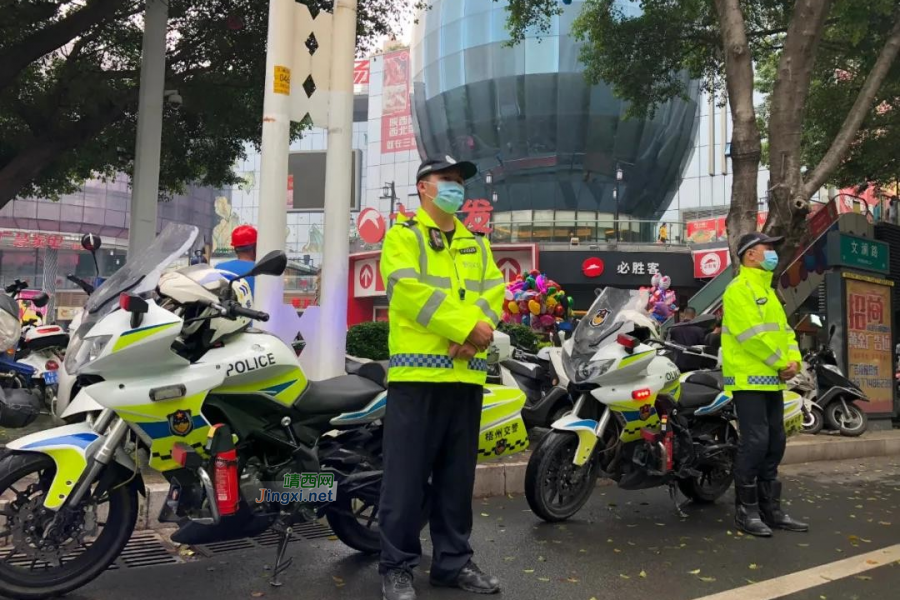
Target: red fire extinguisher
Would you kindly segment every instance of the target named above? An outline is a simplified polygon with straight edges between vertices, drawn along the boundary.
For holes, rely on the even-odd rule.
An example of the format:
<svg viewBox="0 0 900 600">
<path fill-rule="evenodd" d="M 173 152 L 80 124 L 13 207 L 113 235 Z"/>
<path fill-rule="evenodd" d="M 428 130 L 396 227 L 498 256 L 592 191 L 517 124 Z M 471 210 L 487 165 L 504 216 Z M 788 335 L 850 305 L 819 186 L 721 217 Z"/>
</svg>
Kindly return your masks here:
<svg viewBox="0 0 900 600">
<path fill-rule="evenodd" d="M 210 435 L 207 449 L 213 461 L 213 479 L 216 497 L 215 499 L 220 515 L 225 516 L 233 515 L 238 511 L 239 499 L 238 475 L 236 450 L 230 428 L 222 423 L 213 426 Z"/>
<path fill-rule="evenodd" d="M 661 429 L 664 439 L 663 441 L 666 452 L 666 472 L 670 472 L 673 468 L 673 432 L 668 427 L 668 415 L 663 415 L 661 419 Z"/>
</svg>

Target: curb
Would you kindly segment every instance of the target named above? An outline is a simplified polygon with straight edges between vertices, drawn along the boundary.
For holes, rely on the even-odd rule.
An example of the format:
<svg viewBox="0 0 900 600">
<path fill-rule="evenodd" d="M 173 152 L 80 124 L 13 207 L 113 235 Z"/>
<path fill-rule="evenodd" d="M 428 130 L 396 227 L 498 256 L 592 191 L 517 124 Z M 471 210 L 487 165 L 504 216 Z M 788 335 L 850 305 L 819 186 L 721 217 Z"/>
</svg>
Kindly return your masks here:
<svg viewBox="0 0 900 600">
<path fill-rule="evenodd" d="M 859 438 L 844 438 L 830 435 L 804 436 L 788 444 L 782 465 L 900 455 L 900 430 L 880 432 L 870 432 Z M 477 466 L 473 497 L 480 498 L 524 494 L 525 474 L 530 453 L 525 453 L 499 462 L 484 464 Z M 172 524 L 161 524 L 156 520 L 169 489 L 168 483 L 147 483 L 147 498 L 141 497 L 136 530 L 150 529 L 155 530 L 172 528 Z M 607 480 L 599 480 L 598 485 L 611 485 Z"/>
</svg>

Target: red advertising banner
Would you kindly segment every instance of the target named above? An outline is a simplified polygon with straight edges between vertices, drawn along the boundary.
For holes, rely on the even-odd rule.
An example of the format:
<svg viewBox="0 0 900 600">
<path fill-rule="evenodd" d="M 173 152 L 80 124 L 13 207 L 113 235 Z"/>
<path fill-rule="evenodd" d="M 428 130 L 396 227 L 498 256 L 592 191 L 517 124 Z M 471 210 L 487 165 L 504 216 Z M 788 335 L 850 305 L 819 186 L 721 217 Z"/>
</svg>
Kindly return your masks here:
<svg viewBox="0 0 900 600">
<path fill-rule="evenodd" d="M 722 249 L 716 249 L 696 251 L 692 252 L 692 256 L 694 268 L 694 278 L 699 279 L 712 279 L 724 271 L 731 264 L 729 248 Z"/>
<path fill-rule="evenodd" d="M 391 153 L 416 149 L 416 144 L 412 121 L 410 98 L 410 56 L 408 49 L 384 55 L 384 64 L 382 107 L 382 126 L 381 153 Z"/>
<path fill-rule="evenodd" d="M 890 413 L 893 407 L 894 363 L 893 359 L 891 305 L 891 287 L 878 283 L 847 278 L 846 283 L 847 362 L 849 379 L 861 388 L 870 401 L 859 404 L 867 413 Z"/>
<path fill-rule="evenodd" d="M 369 85 L 370 81 L 370 60 L 356 60 L 354 67 L 354 85 Z"/>
<path fill-rule="evenodd" d="M 686 222 L 686 233 L 688 243 L 701 244 L 727 240 L 726 217 L 713 218 Z M 768 211 L 762 211 L 758 213 L 757 224 L 757 231 L 761 231 L 765 224 L 768 215 Z"/>
</svg>

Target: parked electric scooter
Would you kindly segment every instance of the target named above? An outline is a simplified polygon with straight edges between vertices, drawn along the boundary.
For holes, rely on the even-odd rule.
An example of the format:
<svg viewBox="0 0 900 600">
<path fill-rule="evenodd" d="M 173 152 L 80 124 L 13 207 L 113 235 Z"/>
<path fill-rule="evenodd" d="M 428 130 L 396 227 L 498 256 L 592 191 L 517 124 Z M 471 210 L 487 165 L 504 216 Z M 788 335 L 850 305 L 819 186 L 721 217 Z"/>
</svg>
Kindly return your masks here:
<svg viewBox="0 0 900 600">
<path fill-rule="evenodd" d="M 814 434 L 825 428 L 839 431 L 842 436 L 857 437 L 867 430 L 867 415 L 856 403 L 861 401 L 865 402 L 869 401 L 862 390 L 842 372 L 838 366 L 835 355 L 830 346 L 836 328 L 833 324 L 829 330 L 828 340 L 816 351 L 807 353 L 804 359 L 801 371 L 789 384 L 789 388 L 804 397 L 804 432 Z"/>
</svg>

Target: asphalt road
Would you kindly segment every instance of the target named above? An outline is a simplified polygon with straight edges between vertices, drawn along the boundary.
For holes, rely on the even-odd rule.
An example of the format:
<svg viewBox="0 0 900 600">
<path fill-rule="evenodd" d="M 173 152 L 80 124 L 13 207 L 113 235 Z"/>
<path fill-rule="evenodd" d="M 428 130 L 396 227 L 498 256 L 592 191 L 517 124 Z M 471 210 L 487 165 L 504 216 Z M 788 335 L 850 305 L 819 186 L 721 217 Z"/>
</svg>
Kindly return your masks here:
<svg viewBox="0 0 900 600">
<path fill-rule="evenodd" d="M 778 587 L 783 577 L 816 567 L 821 571 L 803 577 L 805 588 L 790 594 L 750 596 L 743 589 L 727 598 L 788 598 L 792 600 L 849 600 L 898 597 L 900 561 L 863 563 L 865 571 L 834 581 L 832 563 L 895 545 L 900 541 L 900 457 L 787 467 L 783 472 L 792 515 L 810 522 L 812 529 L 809 534 L 781 533 L 766 541 L 737 534 L 732 521 L 731 495 L 713 506 L 689 506 L 687 520 L 676 516 L 665 489 L 628 493 L 612 487 L 598 487 L 590 502 L 575 520 L 559 525 L 542 524 L 531 514 L 523 497 L 476 501 L 473 540 L 478 564 L 502 577 L 503 593 L 497 598 L 591 600 L 663 597 L 667 600 L 694 599 L 768 580 Z M 274 548 L 227 552 L 207 558 L 185 557 L 186 564 L 111 570 L 70 598 L 91 600 L 181 598 L 220 600 L 227 598 L 381 598 L 375 560 L 355 554 L 336 540 L 323 539 L 293 543 L 288 550 L 295 563 L 284 576 L 284 588 L 269 587 L 267 567 L 274 557 Z M 415 580 L 420 598 L 446 599 L 466 597 L 459 591 L 431 589 L 425 573 L 431 557 L 426 556 Z"/>
</svg>

